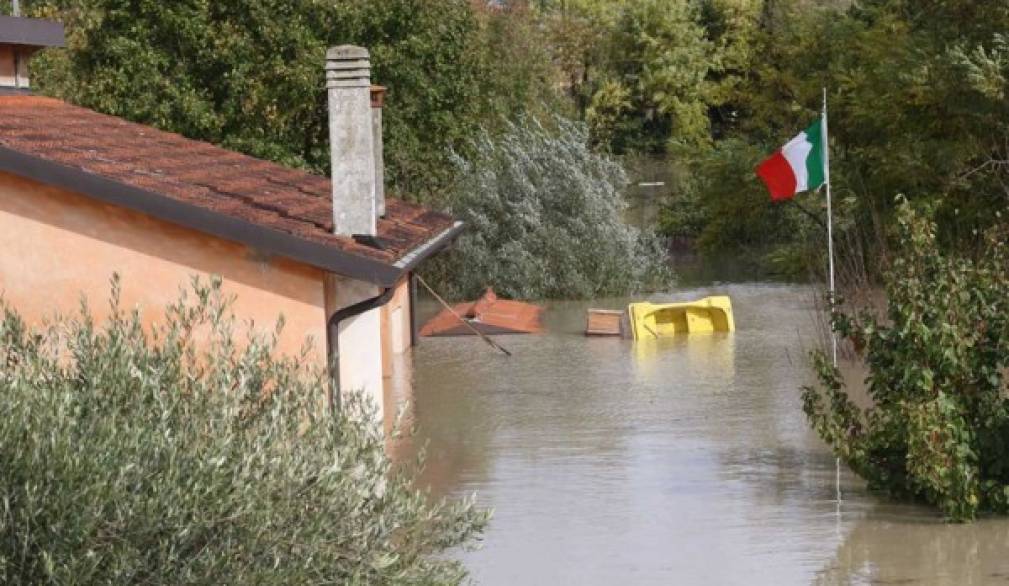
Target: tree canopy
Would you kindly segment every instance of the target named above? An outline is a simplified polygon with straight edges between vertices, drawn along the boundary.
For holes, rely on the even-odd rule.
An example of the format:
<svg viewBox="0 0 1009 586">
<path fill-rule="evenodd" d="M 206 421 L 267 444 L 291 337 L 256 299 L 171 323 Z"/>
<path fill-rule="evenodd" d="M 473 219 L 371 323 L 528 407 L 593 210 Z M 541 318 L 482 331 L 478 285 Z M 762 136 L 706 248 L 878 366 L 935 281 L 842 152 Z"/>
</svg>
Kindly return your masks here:
<svg viewBox="0 0 1009 586">
<path fill-rule="evenodd" d="M 843 225 L 893 224 L 893 197 L 900 192 L 913 202 L 936 203 L 941 243 L 973 241 L 972 234 L 996 221 L 996 212 L 1006 209 L 1006 87 L 1007 9 L 968 1 L 938 2 L 873 1 L 850 4 L 816 6 L 796 0 L 755 3 L 749 12 L 725 12 L 725 3 L 708 2 L 702 16 L 723 57 L 712 79 L 720 85 L 709 103 L 714 147 L 696 149 L 684 155 L 697 177 L 693 190 L 681 189 L 668 212 L 667 232 L 681 230 L 679 199 L 698 202 L 705 217 L 689 234 L 710 250 L 733 250 L 753 243 L 731 235 L 744 227 L 734 220 L 745 200 L 768 209 L 762 185 L 753 179 L 752 166 L 783 144 L 819 114 L 824 87 L 829 98 L 833 182 Z M 804 219 L 797 215 L 768 212 L 760 223 L 765 246 L 790 246 Z M 822 204 L 822 197 L 808 197 L 804 205 L 816 211 Z"/>
</svg>

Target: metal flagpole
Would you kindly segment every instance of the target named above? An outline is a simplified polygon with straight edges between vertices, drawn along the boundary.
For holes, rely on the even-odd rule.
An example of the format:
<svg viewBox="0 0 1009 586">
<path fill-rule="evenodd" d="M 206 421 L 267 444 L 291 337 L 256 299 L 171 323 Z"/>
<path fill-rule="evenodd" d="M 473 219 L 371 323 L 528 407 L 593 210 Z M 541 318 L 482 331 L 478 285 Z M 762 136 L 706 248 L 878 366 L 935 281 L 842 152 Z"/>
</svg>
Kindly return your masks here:
<svg viewBox="0 0 1009 586">
<path fill-rule="evenodd" d="M 832 215 L 831 184 L 830 175 L 829 152 L 827 93 L 826 86 L 823 90 L 822 123 L 822 143 L 824 158 L 824 178 L 826 190 L 829 278 L 829 293 L 831 317 L 833 317 L 835 296 L 836 291 Z M 831 325 L 832 365 L 836 368 L 838 364 L 838 343 L 836 334 Z M 836 496 L 839 508 L 841 500 L 840 479 L 840 461 L 839 456 L 836 460 L 835 480 L 836 484 Z"/>
<path fill-rule="evenodd" d="M 833 236 L 832 231 L 832 211 L 831 188 L 829 156 L 828 121 L 827 100 L 826 88 L 823 88 L 822 135 L 824 158 L 824 176 L 826 189 L 829 272 L 829 293 L 832 305 L 836 291 Z M 838 345 L 836 335 L 831 328 L 832 346 L 832 364 L 836 367 L 838 363 Z M 833 304 L 830 311 L 833 313 Z"/>
</svg>

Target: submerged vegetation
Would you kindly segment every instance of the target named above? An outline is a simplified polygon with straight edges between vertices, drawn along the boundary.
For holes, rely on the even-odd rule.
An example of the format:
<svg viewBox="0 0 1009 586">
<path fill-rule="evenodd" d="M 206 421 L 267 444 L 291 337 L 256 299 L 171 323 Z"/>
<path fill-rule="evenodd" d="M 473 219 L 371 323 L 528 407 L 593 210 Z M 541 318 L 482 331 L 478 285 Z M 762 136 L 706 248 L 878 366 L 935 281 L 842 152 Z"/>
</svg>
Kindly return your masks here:
<svg viewBox="0 0 1009 586">
<path fill-rule="evenodd" d="M 958 255 L 937 253 L 937 224 L 915 213 L 906 201 L 898 209 L 899 250 L 886 276 L 887 310 L 883 319 L 866 310 L 853 315 L 841 312 L 835 315 L 834 330 L 863 356 L 868 372 L 867 385 L 871 406 L 861 409 L 846 389 L 840 373 L 821 352 L 814 356 L 821 388 L 809 387 L 803 392 L 804 409 L 817 432 L 852 469 L 869 482 L 870 487 L 898 497 L 918 499 L 940 508 L 952 520 L 969 520 L 982 511 L 1009 513 L 1009 397 L 1005 396 L 1006 370 L 1009 365 L 1009 260 L 1005 229 L 993 230 L 983 239 L 982 252 L 974 261 Z"/>
<path fill-rule="evenodd" d="M 473 544 L 488 516 L 470 501 L 436 502 L 414 487 L 412 474 L 392 469 L 381 434 L 370 422 L 369 406 L 350 393 L 339 417 L 325 409 L 326 378 L 299 365 L 298 359 L 277 357 L 272 338 L 236 339 L 234 318 L 217 285 L 196 285 L 194 295 L 173 306 L 155 332 L 146 334 L 137 312 L 124 312 L 113 294 L 110 319 L 100 326 L 93 322 L 87 309 L 40 332 L 28 328 L 13 308 L 3 306 L 0 324 L 0 560 L 0 582 L 13 584 L 172 583 L 282 584 L 407 584 L 458 583 L 465 577 L 461 565 L 438 555 L 450 547 Z"/>
<path fill-rule="evenodd" d="M 475 296 L 490 282 L 498 293 L 515 298 L 603 297 L 644 289 L 660 288 L 671 280 L 665 254 L 657 238 L 625 223 L 622 215 L 626 207 L 621 194 L 627 180 L 623 169 L 614 159 L 591 150 L 587 131 L 583 125 L 558 118 L 550 128 L 530 119 L 523 119 L 496 136 L 483 132 L 472 149 L 476 156 L 469 160 L 459 159 L 459 182 L 450 204 L 453 212 L 470 226 L 453 250 L 438 262 L 441 286 L 459 297 Z"/>
</svg>

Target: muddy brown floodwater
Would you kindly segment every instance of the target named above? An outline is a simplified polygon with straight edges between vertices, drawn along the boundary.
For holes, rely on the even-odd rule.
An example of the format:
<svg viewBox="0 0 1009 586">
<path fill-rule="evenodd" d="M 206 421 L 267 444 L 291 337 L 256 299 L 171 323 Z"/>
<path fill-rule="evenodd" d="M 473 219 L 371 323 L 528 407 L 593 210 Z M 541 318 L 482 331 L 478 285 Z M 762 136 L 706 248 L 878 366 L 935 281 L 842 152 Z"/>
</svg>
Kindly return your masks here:
<svg viewBox="0 0 1009 586">
<path fill-rule="evenodd" d="M 737 333 L 640 342 L 582 337 L 586 307 L 620 308 L 626 300 L 548 304 L 547 334 L 498 338 L 515 356 L 500 356 L 474 338 L 425 339 L 414 354 L 397 365 L 397 395 L 412 402 L 412 416 L 429 451 L 429 464 L 422 481 L 442 496 L 477 493 L 479 502 L 496 511 L 479 552 L 457 552 L 480 585 L 790 584 L 984 584 L 1009 582 L 1009 521 L 990 519 L 967 525 L 948 525 L 926 508 L 888 503 L 845 470 L 841 476 L 842 501 L 836 502 L 834 458 L 809 429 L 800 408 L 799 388 L 811 379 L 805 355 L 816 339 L 811 289 L 786 285 L 739 284 L 679 291 L 652 299 L 689 299 L 724 292 L 734 299 Z M 411 446 L 400 446 L 399 456 L 410 455 Z"/>
</svg>

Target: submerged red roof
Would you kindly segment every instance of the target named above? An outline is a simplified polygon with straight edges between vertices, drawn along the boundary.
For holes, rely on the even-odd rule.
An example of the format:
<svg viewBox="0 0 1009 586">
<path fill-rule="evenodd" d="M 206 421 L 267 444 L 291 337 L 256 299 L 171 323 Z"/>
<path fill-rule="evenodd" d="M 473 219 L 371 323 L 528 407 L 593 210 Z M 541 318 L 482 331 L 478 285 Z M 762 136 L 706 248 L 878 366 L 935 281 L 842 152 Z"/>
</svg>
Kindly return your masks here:
<svg viewBox="0 0 1009 586">
<path fill-rule="evenodd" d="M 542 308 L 532 304 L 516 301 L 499 299 L 492 289 L 488 288 L 482 297 L 476 301 L 459 304 L 445 309 L 425 324 L 420 331 L 421 336 L 455 336 L 476 335 L 473 328 L 484 334 L 530 334 L 542 332 Z"/>
<path fill-rule="evenodd" d="M 454 221 L 450 216 L 395 199 L 387 199 L 387 215 L 378 221 L 378 234 L 383 250 L 332 234 L 330 179 L 248 156 L 202 142 L 72 105 L 56 99 L 29 95 L 0 95 L 0 147 L 133 188 L 131 197 L 142 198 L 149 192 L 215 214 L 294 237 L 291 242 L 301 241 L 391 266 L 404 260 L 409 254 L 453 227 Z M 18 167 L 7 166 L 12 173 L 19 173 Z"/>
</svg>

